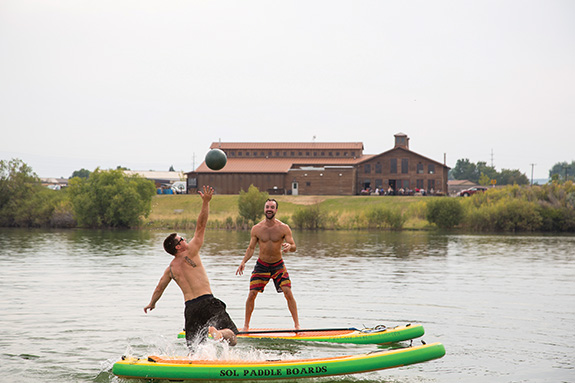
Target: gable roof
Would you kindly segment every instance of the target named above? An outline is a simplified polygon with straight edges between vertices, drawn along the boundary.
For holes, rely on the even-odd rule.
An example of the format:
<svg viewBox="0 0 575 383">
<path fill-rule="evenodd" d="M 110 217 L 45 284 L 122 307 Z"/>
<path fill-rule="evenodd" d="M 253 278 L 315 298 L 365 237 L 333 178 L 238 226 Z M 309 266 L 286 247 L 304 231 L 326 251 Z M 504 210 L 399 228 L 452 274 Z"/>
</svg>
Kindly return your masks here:
<svg viewBox="0 0 575 383">
<path fill-rule="evenodd" d="M 366 157 L 370 158 L 374 156 L 364 155 L 361 159 L 345 158 L 255 158 L 229 158 L 224 168 L 218 171 L 214 171 L 208 168 L 204 161 L 195 171 L 197 173 L 286 173 L 291 169 L 303 166 L 351 166 L 357 164 Z"/>
<path fill-rule="evenodd" d="M 287 150 L 291 149 L 298 150 L 357 150 L 363 151 L 364 147 L 362 142 L 213 142 L 210 147 L 210 149 L 218 148 L 222 150 Z"/>
<path fill-rule="evenodd" d="M 424 156 L 405 148 L 401 147 L 396 147 L 394 148 L 389 150 L 382 153 L 376 155 L 372 155 L 371 158 L 363 158 L 368 156 L 363 156 L 361 160 L 357 163 L 362 163 L 374 158 L 386 155 L 394 151 L 404 151 L 409 153 L 414 154 L 426 160 L 448 169 L 452 169 L 451 168 L 444 164 Z"/>
</svg>

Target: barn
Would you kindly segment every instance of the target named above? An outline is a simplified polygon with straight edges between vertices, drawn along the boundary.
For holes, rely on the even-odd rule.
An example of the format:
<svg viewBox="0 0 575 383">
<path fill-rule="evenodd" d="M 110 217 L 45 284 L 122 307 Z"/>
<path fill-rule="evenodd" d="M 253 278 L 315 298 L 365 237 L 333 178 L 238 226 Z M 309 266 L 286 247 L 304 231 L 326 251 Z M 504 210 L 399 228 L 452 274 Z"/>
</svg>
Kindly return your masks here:
<svg viewBox="0 0 575 383">
<path fill-rule="evenodd" d="M 370 194 L 411 194 L 422 191 L 427 193 L 442 194 L 447 193 L 447 174 L 450 167 L 409 150 L 409 138 L 404 133 L 399 133 L 395 136 L 395 144 L 392 149 L 376 155 L 364 154 L 364 144 L 359 142 L 213 142 L 209 149 L 218 148 L 224 151 L 228 158 L 226 166 L 217 172 L 209 169 L 204 162 L 194 171 L 187 173 L 188 190 L 192 193 L 196 192 L 201 185 L 211 185 L 220 194 L 238 194 L 242 190 L 247 190 L 252 184 L 262 191 L 266 191 L 270 194 L 305 195 L 347 195 Z"/>
</svg>

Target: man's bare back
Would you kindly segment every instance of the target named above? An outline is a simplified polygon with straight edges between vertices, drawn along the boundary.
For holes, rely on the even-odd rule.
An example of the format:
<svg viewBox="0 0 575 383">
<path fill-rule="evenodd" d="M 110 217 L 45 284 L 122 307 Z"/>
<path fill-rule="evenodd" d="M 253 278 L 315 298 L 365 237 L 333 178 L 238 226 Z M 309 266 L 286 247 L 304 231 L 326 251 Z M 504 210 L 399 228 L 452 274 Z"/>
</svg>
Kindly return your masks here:
<svg viewBox="0 0 575 383">
<path fill-rule="evenodd" d="M 194 256 L 189 251 L 190 255 L 186 254 L 182 256 L 177 256 L 170 262 L 169 270 L 172 280 L 173 278 L 183 292 L 185 302 L 206 294 L 212 294 L 208 277 L 205 269 L 198 254 Z"/>
</svg>

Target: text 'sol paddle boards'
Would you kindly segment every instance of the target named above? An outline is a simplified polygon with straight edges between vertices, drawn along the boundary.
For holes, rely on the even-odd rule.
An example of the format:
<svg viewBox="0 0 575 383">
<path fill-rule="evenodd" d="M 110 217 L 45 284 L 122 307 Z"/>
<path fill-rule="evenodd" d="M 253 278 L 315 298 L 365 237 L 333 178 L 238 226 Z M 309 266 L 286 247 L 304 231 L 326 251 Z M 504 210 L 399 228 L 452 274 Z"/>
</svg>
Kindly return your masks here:
<svg viewBox="0 0 575 383">
<path fill-rule="evenodd" d="M 157 356 L 150 356 L 146 359 L 126 358 L 115 363 L 112 370 L 115 375 L 125 378 L 165 379 L 174 380 L 265 380 L 293 378 L 331 376 L 358 373 L 404 366 L 440 358 L 445 355 L 445 347 L 440 343 L 434 343 L 420 346 L 354 355 L 334 357 L 292 360 L 278 360 L 256 361 L 234 360 L 196 360 L 185 357 L 178 358 Z"/>
</svg>

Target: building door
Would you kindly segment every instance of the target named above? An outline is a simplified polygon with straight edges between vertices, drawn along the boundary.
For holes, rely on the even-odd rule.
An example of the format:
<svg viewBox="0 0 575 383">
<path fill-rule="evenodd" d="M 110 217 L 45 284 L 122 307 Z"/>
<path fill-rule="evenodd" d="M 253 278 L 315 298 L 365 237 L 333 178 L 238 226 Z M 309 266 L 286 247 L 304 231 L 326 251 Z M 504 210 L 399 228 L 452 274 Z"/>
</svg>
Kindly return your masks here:
<svg viewBox="0 0 575 383">
<path fill-rule="evenodd" d="M 298 195 L 298 183 L 299 182 L 296 181 L 292 182 L 292 195 Z"/>
<path fill-rule="evenodd" d="M 393 194 L 395 194 L 396 190 L 396 180 L 389 180 L 389 188 L 390 186 L 393 191 Z"/>
</svg>

